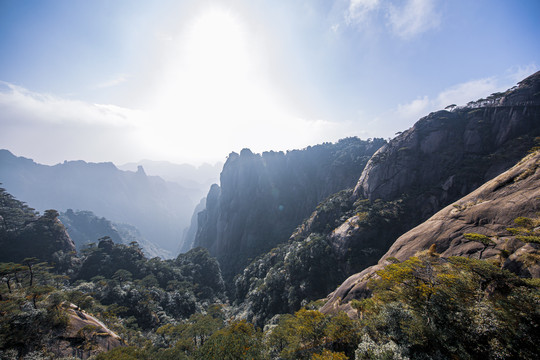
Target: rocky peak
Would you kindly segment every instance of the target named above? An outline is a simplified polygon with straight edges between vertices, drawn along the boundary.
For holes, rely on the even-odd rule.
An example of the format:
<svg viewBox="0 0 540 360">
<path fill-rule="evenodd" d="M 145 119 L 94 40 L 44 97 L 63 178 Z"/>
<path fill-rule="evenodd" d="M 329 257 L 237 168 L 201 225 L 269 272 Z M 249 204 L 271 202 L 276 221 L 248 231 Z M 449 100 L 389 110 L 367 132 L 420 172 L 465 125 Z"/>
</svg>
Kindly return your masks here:
<svg viewBox="0 0 540 360">
<path fill-rule="evenodd" d="M 434 112 L 419 120 L 415 125 L 392 140 L 378 151 L 367 164 L 359 179 L 354 191 L 355 198 L 362 198 L 387 200 L 396 198 L 405 193 L 415 193 L 422 194 L 422 198 L 417 205 L 421 208 L 424 214 L 431 214 L 442 206 L 466 194 L 511 166 L 522 157 L 525 152 L 534 145 L 535 137 L 540 135 L 540 71 L 524 80 L 515 88 L 498 95 L 499 101 L 486 102 L 485 98 L 464 107 Z"/>
<path fill-rule="evenodd" d="M 146 174 L 142 165 L 138 165 L 137 167 L 137 171 L 136 174 L 143 176 L 147 177 L 146 176 Z"/>
</svg>

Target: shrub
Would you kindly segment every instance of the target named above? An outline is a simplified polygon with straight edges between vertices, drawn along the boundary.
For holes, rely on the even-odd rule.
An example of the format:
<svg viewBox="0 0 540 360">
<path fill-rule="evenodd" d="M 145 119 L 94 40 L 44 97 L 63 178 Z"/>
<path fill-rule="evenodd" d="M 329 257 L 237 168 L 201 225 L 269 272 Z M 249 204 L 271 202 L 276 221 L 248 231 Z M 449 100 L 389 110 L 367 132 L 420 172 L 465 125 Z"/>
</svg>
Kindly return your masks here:
<svg viewBox="0 0 540 360">
<path fill-rule="evenodd" d="M 479 242 L 487 246 L 494 244 L 494 243 L 488 236 L 476 233 L 465 233 L 464 236 L 467 240 Z"/>
</svg>

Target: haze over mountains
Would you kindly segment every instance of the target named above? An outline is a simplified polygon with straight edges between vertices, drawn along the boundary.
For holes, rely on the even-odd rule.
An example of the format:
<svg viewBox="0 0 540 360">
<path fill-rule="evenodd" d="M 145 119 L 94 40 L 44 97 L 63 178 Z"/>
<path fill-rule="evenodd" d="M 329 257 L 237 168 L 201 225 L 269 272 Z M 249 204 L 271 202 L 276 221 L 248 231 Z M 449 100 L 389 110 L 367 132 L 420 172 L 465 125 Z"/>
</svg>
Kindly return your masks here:
<svg viewBox="0 0 540 360">
<path fill-rule="evenodd" d="M 538 307 L 540 262 L 540 71 L 504 92 L 428 114 L 391 140 L 351 138 L 292 151 L 255 154 L 248 149 L 229 155 L 220 176 L 220 185 L 213 184 L 192 215 L 179 206 L 188 204 L 190 189 L 145 173 L 140 164 L 136 172 L 120 170 L 110 163 L 93 164 L 81 161 L 45 166 L 0 150 L 2 180 L 7 185 L 0 192 L 0 243 L 3 298 L 0 305 L 13 309 L 0 316 L 0 339 L 24 355 L 39 348 L 63 356 L 71 354 L 83 358 L 111 349 L 99 359 L 113 359 L 120 354 L 136 354 L 135 358 L 221 359 L 238 350 L 236 358 L 311 359 L 319 355 L 368 360 L 373 351 L 415 359 L 436 358 L 485 358 L 485 354 L 502 354 L 501 358 L 535 359 L 540 341 Z M 188 251 L 173 259 L 146 258 L 140 246 L 150 249 L 153 244 L 137 243 L 136 229 L 114 223 L 89 211 L 48 210 L 41 216 L 11 195 L 8 185 L 43 205 L 55 200 L 64 206 L 73 198 L 88 206 L 100 206 L 101 213 L 119 209 L 156 238 L 143 237 L 159 246 Z M 79 305 L 103 318 L 99 333 L 85 332 L 79 318 L 91 319 L 77 309 Z M 33 337 L 22 345 L 17 330 L 8 325 L 15 322 L 40 329 L 47 339 Z M 183 241 L 176 232 L 169 243 L 163 241 L 167 228 L 181 215 L 185 217 Z M 73 282 L 59 288 L 52 279 L 61 275 Z M 36 264 L 40 259 L 51 263 L 53 274 Z M 46 287 L 32 286 L 35 270 Z M 97 243 L 83 251 L 75 252 L 98 236 Z M 485 331 L 485 320 L 499 324 Z M 29 316 L 37 309 L 46 319 Z M 12 310 L 27 299 L 26 307 Z"/>
<path fill-rule="evenodd" d="M 154 249 L 149 253 L 170 257 L 177 253 L 184 229 L 188 227 L 193 209 L 204 194 L 207 182 L 215 179 L 215 167 L 205 166 L 198 169 L 187 166 L 165 164 L 155 171 L 161 170 L 172 177 L 181 177 L 181 170 L 188 169 L 182 179 L 184 186 L 172 181 L 166 181 L 157 176 L 148 176 L 140 164 L 135 172 L 121 170 L 111 163 L 89 163 L 82 161 L 71 161 L 51 166 L 38 164 L 30 159 L 15 156 L 7 150 L 0 150 L 0 180 L 5 188 L 17 198 L 26 202 L 42 212 L 48 209 L 56 209 L 63 212 L 69 209 L 87 211 L 91 211 L 96 215 L 118 223 L 125 223 L 137 226 L 143 237 L 164 251 Z"/>
<path fill-rule="evenodd" d="M 204 162 L 201 166 L 196 166 L 189 164 L 176 164 L 165 161 L 142 160 L 136 163 L 128 163 L 117 166 L 119 169 L 129 171 L 137 171 L 138 166 L 142 166 L 147 174 L 151 176 L 158 176 L 167 181 L 175 182 L 184 187 L 195 190 L 200 189 L 202 193 L 200 197 L 204 195 L 211 184 L 218 182 L 223 163 L 218 162 L 213 165 Z"/>
<path fill-rule="evenodd" d="M 194 246 L 203 246 L 219 259 L 224 276 L 229 281 L 237 274 L 253 259 L 287 240 L 294 228 L 313 211 L 314 207 L 323 199 L 341 189 L 353 186 L 370 157 L 386 142 L 382 139 L 364 141 L 357 138 L 346 138 L 334 144 L 329 143 L 287 152 L 266 152 L 261 155 L 252 153 L 249 149 L 230 154 L 221 174 L 221 186 L 213 185 L 206 198 L 206 209 L 198 214 L 198 219 Z"/>
</svg>

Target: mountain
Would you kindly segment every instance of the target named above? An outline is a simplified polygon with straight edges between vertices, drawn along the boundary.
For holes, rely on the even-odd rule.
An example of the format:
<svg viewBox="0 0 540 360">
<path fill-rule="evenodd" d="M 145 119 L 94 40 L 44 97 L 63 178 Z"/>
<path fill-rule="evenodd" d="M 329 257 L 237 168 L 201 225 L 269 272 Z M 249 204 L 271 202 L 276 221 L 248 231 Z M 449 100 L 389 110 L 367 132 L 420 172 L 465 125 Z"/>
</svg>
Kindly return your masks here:
<svg viewBox="0 0 540 360">
<path fill-rule="evenodd" d="M 198 191 L 196 198 L 202 198 L 205 194 L 210 185 L 218 181 L 220 172 L 223 166 L 223 162 L 218 162 L 213 165 L 206 163 L 199 166 L 195 166 L 190 164 L 177 164 L 165 161 L 142 160 L 136 163 L 128 163 L 118 166 L 119 169 L 129 171 L 136 171 L 141 165 L 147 174 L 153 176 L 158 176 L 167 181 L 175 182 L 184 187 Z"/>
<path fill-rule="evenodd" d="M 155 257 L 170 258 L 172 254 L 164 249 L 161 249 L 154 244 L 143 238 L 138 229 L 131 225 L 114 223 L 103 217 L 100 218 L 90 211 L 74 211 L 69 208 L 66 212 L 60 213 L 59 219 L 64 224 L 70 237 L 74 242 L 78 252 L 85 246 L 91 243 L 96 243 L 100 238 L 109 237 L 113 242 L 127 245 L 134 241 L 140 245 L 146 255 L 151 258 Z"/>
<path fill-rule="evenodd" d="M 540 71 L 520 82 L 518 86 L 503 93 L 496 93 L 486 99 L 481 99 L 464 107 L 434 112 L 419 120 L 413 127 L 402 133 L 377 152 L 367 165 L 359 180 L 354 192 L 355 199 L 366 198 L 372 201 L 379 199 L 385 200 L 396 199 L 405 193 L 418 195 L 415 205 L 425 215 L 432 214 L 446 204 L 466 194 L 513 165 L 534 145 L 535 137 L 540 135 Z"/>
<path fill-rule="evenodd" d="M 296 226 L 311 213 L 318 203 L 332 193 L 354 185 L 366 163 L 373 153 L 386 142 L 381 139 L 364 141 L 357 138 L 346 138 L 334 144 L 329 143 L 287 152 L 265 152 L 261 155 L 252 153 L 249 149 L 243 149 L 240 154 L 230 153 L 220 176 L 221 186 L 213 185 L 206 198 L 206 208 L 198 214 L 198 228 L 193 245 L 208 248 L 211 254 L 217 257 L 221 265 L 224 278 L 230 281 L 237 274 L 254 258 L 268 251 L 277 245 L 286 241 Z"/>
<path fill-rule="evenodd" d="M 144 237 L 159 247 L 174 253 L 181 238 L 183 229 L 188 226 L 192 211 L 200 197 L 197 192 L 154 176 L 147 176 L 142 166 L 135 172 L 118 170 L 112 163 L 89 163 L 82 161 L 71 161 L 51 166 L 38 164 L 29 159 L 15 156 L 6 150 L 0 150 L 0 180 L 8 191 L 18 198 L 33 204 L 40 211 L 52 208 L 62 211 L 69 209 L 87 210 L 101 215 L 114 222 L 135 225 Z"/>
<path fill-rule="evenodd" d="M 75 246 L 62 224 L 58 219 L 58 212 L 54 210 L 48 210 L 41 216 L 33 209 L 15 198 L 4 189 L 0 187 L 0 250 L 0 262 L 22 262 L 27 258 L 36 258 L 42 261 L 47 261 L 58 269 L 65 269 L 70 265 L 71 259 L 75 254 Z"/>
<path fill-rule="evenodd" d="M 421 223 L 445 206 L 459 199 L 518 162 L 535 144 L 540 133 L 540 71 L 522 81 L 517 87 L 483 100 L 470 103 L 465 107 L 435 112 L 421 119 L 410 129 L 402 133 L 378 150 L 366 165 L 354 189 L 345 190 L 328 197 L 292 235 L 288 244 L 281 245 L 252 262 L 235 280 L 236 302 L 241 305 L 243 315 L 258 324 L 263 324 L 275 314 L 291 312 L 310 301 L 324 297 L 335 288 L 334 283 L 343 281 L 349 276 L 377 263 L 399 236 Z"/>
<path fill-rule="evenodd" d="M 393 262 L 402 262 L 419 252 L 430 248 L 439 253 L 441 257 L 464 256 L 479 259 L 488 259 L 524 277 L 540 278 L 540 220 L 538 216 L 540 209 L 540 151 L 536 151 L 525 158 L 512 168 L 486 183 L 466 196 L 441 210 L 424 222 L 399 237 L 377 264 L 351 276 L 331 294 L 322 308 L 322 312 L 333 312 L 339 310 L 354 311 L 350 305 L 351 300 L 369 296 L 368 281 L 376 276 L 376 272 Z"/>
<path fill-rule="evenodd" d="M 230 155 L 221 175 L 221 186 L 213 184 L 184 237 L 186 248 L 204 243 L 210 250 L 197 246 L 174 259 L 147 258 L 137 242 L 126 243 L 128 235 L 137 237 L 135 228 L 114 223 L 89 211 L 68 210 L 61 216 L 80 244 L 99 236 L 99 242 L 78 254 L 56 211 L 47 209 L 42 216 L 1 188 L 0 197 L 0 358 L 49 359 L 72 355 L 81 358 L 114 359 L 221 359 L 225 358 L 342 359 L 346 358 L 481 359 L 486 357 L 536 359 L 539 351 L 540 241 L 540 72 L 508 91 L 459 107 L 432 113 L 389 142 L 351 138 L 286 153 L 254 154 L 246 149 Z M 128 177 L 149 178 L 140 167 L 136 174 L 128 172 Z M 55 265 L 51 268 L 27 256 L 39 257 Z M 219 263 L 209 252 L 216 254 L 227 272 L 224 280 Z M 133 196 L 132 185 L 126 179 L 124 193 Z"/>
</svg>

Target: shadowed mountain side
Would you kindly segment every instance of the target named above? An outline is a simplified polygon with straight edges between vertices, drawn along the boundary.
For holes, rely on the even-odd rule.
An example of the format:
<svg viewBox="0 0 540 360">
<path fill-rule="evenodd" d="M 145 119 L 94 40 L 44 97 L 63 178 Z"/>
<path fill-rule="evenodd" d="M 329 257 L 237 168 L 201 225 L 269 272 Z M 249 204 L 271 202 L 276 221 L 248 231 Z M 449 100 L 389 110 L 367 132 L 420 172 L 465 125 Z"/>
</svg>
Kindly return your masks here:
<svg viewBox="0 0 540 360">
<path fill-rule="evenodd" d="M 230 154 L 221 174 L 221 188 L 214 184 L 207 196 L 206 209 L 198 215 L 198 227 L 194 245 L 208 248 L 220 261 L 225 279 L 229 281 L 245 267 L 255 257 L 268 251 L 278 244 L 286 241 L 292 232 L 313 210 L 318 203 L 331 194 L 354 185 L 366 163 L 373 153 L 386 142 L 381 139 L 365 141 L 355 138 L 346 138 L 334 144 L 329 143 L 287 152 L 266 152 L 261 155 L 254 154 L 248 149 L 242 150 L 240 154 L 234 153 Z"/>
<path fill-rule="evenodd" d="M 195 207 L 194 212 L 192 216 L 189 228 L 184 229 L 184 230 L 178 251 L 178 253 L 183 253 L 187 252 L 194 247 L 194 244 L 197 232 L 198 217 L 200 212 L 204 211 L 206 206 L 206 197 L 202 198 L 198 205 Z"/>
<path fill-rule="evenodd" d="M 58 212 L 54 210 L 48 210 L 40 217 L 34 210 L 15 198 L 4 189 L 0 188 L 0 262 L 22 262 L 27 258 L 35 258 L 41 261 L 46 261 L 53 265 L 57 270 L 65 270 L 71 265 L 72 259 L 76 253 L 75 246 L 62 223 L 58 219 Z"/>
<path fill-rule="evenodd" d="M 528 265 L 523 259 L 525 254 L 538 254 L 539 245 L 521 240 L 506 229 L 515 225 L 514 220 L 519 217 L 535 218 L 540 210 L 540 150 L 525 158 L 515 166 L 453 204 L 446 207 L 418 226 L 399 237 L 377 264 L 351 276 L 329 296 L 321 311 L 328 313 L 344 310 L 350 314 L 356 314 L 350 305 L 351 300 L 366 297 L 369 293 L 368 280 L 376 276 L 376 272 L 396 259 L 402 261 L 435 244 L 435 249 L 442 257 L 459 256 L 496 260 L 503 256 L 502 265 L 523 276 L 540 277 L 540 268 L 537 262 Z M 463 234 L 478 234 L 487 236 L 489 240 L 484 237 L 476 236 L 483 241 L 467 239 Z"/>
</svg>

